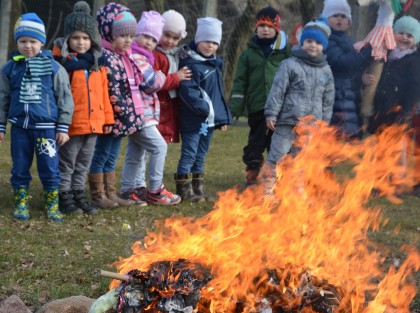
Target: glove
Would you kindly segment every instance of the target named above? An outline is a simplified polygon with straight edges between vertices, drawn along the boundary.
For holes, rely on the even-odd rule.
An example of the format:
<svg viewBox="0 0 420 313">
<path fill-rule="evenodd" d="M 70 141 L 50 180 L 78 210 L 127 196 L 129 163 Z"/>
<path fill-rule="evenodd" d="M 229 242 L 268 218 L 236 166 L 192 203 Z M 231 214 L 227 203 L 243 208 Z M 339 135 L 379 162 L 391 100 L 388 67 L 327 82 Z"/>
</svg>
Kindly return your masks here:
<svg viewBox="0 0 420 313">
<path fill-rule="evenodd" d="M 208 123 L 201 123 L 201 127 L 199 131 L 199 134 L 205 136 L 207 136 L 208 132 Z"/>
</svg>

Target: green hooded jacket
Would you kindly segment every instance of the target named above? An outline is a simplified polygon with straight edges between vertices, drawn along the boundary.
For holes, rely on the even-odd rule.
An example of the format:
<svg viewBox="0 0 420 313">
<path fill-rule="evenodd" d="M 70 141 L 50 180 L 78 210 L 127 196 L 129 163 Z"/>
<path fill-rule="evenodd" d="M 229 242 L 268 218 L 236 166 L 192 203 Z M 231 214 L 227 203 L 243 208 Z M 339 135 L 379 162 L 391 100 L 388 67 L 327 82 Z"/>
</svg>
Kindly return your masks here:
<svg viewBox="0 0 420 313">
<path fill-rule="evenodd" d="M 265 57 L 261 48 L 251 39 L 248 43 L 248 48 L 243 51 L 239 59 L 234 79 L 230 103 L 230 109 L 233 117 L 243 115 L 245 106 L 248 114 L 257 112 L 263 110 L 268 96 L 270 92 L 272 83 L 280 63 L 291 55 L 290 47 L 287 44 L 287 35 L 282 31 L 280 31 L 269 56 Z"/>
</svg>

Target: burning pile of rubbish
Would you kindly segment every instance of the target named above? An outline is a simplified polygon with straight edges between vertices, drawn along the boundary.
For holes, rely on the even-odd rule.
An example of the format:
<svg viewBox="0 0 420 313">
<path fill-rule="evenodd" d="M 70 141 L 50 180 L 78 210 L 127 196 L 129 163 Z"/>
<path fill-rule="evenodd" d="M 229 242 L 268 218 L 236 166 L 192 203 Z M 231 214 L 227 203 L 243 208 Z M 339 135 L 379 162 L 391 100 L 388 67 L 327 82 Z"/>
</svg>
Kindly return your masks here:
<svg viewBox="0 0 420 313">
<path fill-rule="evenodd" d="M 305 120 L 298 126 L 300 152 L 295 157 L 289 156 L 277 167 L 277 182 L 272 195 L 265 195 L 263 188 L 249 188 L 242 192 L 234 189 L 221 193 L 213 211 L 200 218 L 175 217 L 156 222 L 154 229 L 142 240 L 133 244 L 132 255 L 113 264 L 121 276 L 111 282 L 109 292 L 98 299 L 92 307 L 90 313 L 118 312 L 189 313 L 308 313 L 363 313 L 407 312 L 417 291 L 412 274 L 420 269 L 420 255 L 415 247 L 404 246 L 405 260 L 397 265 L 386 266 L 384 250 L 368 239 L 368 232 L 375 232 L 386 222 L 379 207 L 366 207 L 373 189 L 395 203 L 401 200 L 393 195 L 398 191 L 413 184 L 412 177 L 401 164 L 401 154 L 410 143 L 401 126 L 393 126 L 363 141 L 345 142 L 338 139 L 333 129 L 320 122 Z M 340 166 L 346 168 L 347 176 L 340 175 Z"/>
<path fill-rule="evenodd" d="M 124 280 L 119 286 L 97 300 L 91 308 L 90 313 L 116 312 L 121 313 L 151 312 L 174 313 L 211 312 L 208 300 L 201 298 L 201 291 L 213 277 L 208 269 L 198 264 L 193 264 L 183 258 L 176 261 L 161 261 L 153 263 L 147 271 L 132 270 L 128 274 L 119 276 L 109 272 L 103 271 L 102 276 Z M 323 313 L 331 313 L 336 311 L 340 303 L 341 297 L 338 288 L 318 279 L 307 271 L 301 274 L 299 284 L 296 289 L 291 288 L 292 284 L 288 281 L 290 272 L 284 269 L 280 271 L 276 270 L 268 270 L 263 272 L 256 285 L 260 296 L 253 305 L 257 311 L 262 313 L 277 312 L 285 312 L 294 313 L 302 312 L 306 308 L 311 308 L 314 312 Z M 235 308 L 234 312 L 242 312 L 248 304 L 244 299 L 234 304 Z M 282 280 L 286 287 L 285 291 L 281 286 Z"/>
</svg>

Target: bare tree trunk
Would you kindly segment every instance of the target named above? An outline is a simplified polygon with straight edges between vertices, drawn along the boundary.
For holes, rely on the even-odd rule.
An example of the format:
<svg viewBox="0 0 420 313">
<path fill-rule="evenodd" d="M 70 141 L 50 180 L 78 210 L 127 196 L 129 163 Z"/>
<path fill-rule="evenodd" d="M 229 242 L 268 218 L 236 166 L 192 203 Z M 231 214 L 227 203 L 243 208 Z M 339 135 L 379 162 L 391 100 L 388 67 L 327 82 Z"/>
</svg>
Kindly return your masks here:
<svg viewBox="0 0 420 313">
<path fill-rule="evenodd" d="M 9 37 L 9 32 L 11 19 L 10 21 L 11 14 L 12 0 L 2 0 L 1 3 L 0 19 L 1 23 L 0 42 L 0 65 L 4 64 L 7 61 L 9 53 L 8 49 Z"/>
<path fill-rule="evenodd" d="M 105 0 L 95 0 L 93 1 L 92 10 L 92 14 L 95 18 L 96 17 L 96 13 L 99 8 L 105 4 Z"/>
<path fill-rule="evenodd" d="M 204 0 L 203 3 L 203 11 L 202 15 L 205 16 L 217 17 L 217 11 L 218 5 L 217 0 Z"/>
<path fill-rule="evenodd" d="M 250 31 L 255 22 L 255 16 L 257 11 L 264 5 L 265 1 L 263 0 L 247 0 L 247 6 L 243 13 L 235 22 L 233 28 L 229 33 L 234 35 L 229 35 L 224 44 L 223 56 L 229 61 L 225 63 L 224 72 L 224 85 L 227 99 L 229 97 L 232 87 L 237 63 L 240 55 L 245 48 L 251 34 Z"/>
<path fill-rule="evenodd" d="M 146 1 L 145 2 L 147 11 L 148 10 L 152 10 L 163 13 L 165 11 L 164 6 L 164 0 L 148 0 Z"/>
<path fill-rule="evenodd" d="M 305 24 L 313 18 L 315 13 L 315 5 L 314 0 L 299 0 L 300 4 L 300 9 L 301 15 L 303 22 L 303 24 Z"/>
</svg>

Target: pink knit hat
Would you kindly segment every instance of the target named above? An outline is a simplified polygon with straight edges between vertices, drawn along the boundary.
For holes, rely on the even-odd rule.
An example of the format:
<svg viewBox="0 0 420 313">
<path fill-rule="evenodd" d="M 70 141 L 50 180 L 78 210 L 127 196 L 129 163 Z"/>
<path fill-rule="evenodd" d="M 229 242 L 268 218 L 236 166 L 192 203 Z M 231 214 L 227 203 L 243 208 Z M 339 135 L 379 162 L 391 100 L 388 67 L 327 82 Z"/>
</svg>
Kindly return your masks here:
<svg viewBox="0 0 420 313">
<path fill-rule="evenodd" d="M 164 23 L 163 31 L 169 31 L 174 33 L 178 35 L 182 38 L 184 38 L 187 36 L 186 27 L 186 22 L 183 16 L 178 12 L 174 10 L 168 10 L 162 14 L 162 16 L 165 20 L 165 25 Z"/>
<path fill-rule="evenodd" d="M 165 19 L 157 12 L 152 10 L 150 11 L 145 11 L 143 12 L 139 21 L 137 25 L 136 31 L 136 35 L 142 34 L 144 35 L 148 35 L 154 38 L 158 43 L 162 35 L 162 31 L 164 26 Z"/>
</svg>

